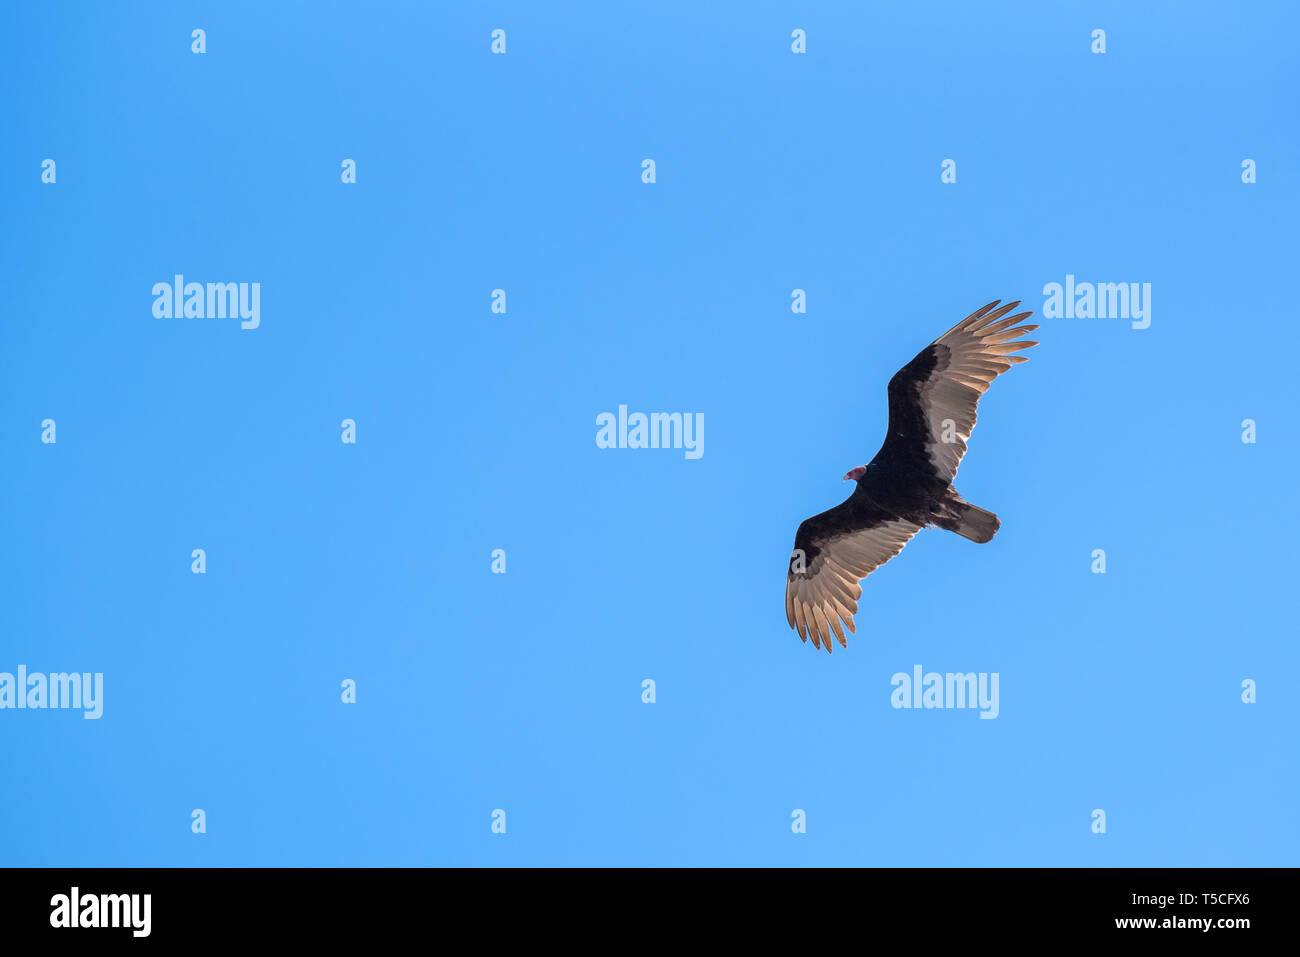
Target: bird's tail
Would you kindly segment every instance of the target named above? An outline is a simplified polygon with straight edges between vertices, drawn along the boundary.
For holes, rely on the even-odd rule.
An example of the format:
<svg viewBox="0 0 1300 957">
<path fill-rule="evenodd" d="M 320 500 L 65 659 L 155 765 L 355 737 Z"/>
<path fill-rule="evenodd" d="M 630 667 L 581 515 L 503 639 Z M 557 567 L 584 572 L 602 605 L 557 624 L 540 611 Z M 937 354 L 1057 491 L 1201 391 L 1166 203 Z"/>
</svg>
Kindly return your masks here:
<svg viewBox="0 0 1300 957">
<path fill-rule="evenodd" d="M 966 502 L 954 493 L 945 503 L 942 510 L 934 523 L 942 528 L 952 531 L 971 541 L 978 543 L 987 543 L 993 538 L 1000 526 L 1000 522 L 995 514 Z"/>
</svg>

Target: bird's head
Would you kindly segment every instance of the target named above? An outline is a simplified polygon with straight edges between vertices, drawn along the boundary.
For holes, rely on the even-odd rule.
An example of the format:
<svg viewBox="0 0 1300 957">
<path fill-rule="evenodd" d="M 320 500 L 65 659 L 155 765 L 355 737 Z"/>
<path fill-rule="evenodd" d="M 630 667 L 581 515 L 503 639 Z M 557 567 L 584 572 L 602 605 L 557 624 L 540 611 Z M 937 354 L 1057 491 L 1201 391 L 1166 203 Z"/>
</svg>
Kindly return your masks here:
<svg viewBox="0 0 1300 957">
<path fill-rule="evenodd" d="M 844 481 L 853 480 L 858 480 L 864 475 L 867 470 L 867 466 L 859 466 L 852 469 L 844 475 L 843 479 Z"/>
</svg>

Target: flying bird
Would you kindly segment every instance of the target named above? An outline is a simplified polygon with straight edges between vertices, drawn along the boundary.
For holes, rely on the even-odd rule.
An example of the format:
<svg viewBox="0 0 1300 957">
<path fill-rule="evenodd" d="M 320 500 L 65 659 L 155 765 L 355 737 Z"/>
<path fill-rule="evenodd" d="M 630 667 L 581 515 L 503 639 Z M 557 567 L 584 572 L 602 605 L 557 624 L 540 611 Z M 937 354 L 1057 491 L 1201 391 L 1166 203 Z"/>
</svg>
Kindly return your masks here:
<svg viewBox="0 0 1300 957">
<path fill-rule="evenodd" d="M 846 648 L 845 628 L 855 633 L 854 617 L 862 591 L 859 582 L 894 557 L 919 530 L 931 525 L 952 531 L 978 544 L 991 541 L 1001 524 L 994 513 L 966 502 L 952 485 L 975 423 L 977 402 L 995 378 L 1028 357 L 1012 354 L 1039 343 L 1017 338 L 1039 327 L 1015 324 L 1032 315 L 1032 310 L 1003 318 L 1020 304 L 1018 300 L 999 307 L 999 299 L 974 312 L 930 344 L 893 376 L 888 385 L 889 433 L 869 464 L 851 469 L 843 480 L 856 480 L 856 488 L 844 503 L 803 521 L 797 530 L 787 580 L 785 602 L 788 621 L 802 639 L 831 652 L 831 633 Z"/>
</svg>

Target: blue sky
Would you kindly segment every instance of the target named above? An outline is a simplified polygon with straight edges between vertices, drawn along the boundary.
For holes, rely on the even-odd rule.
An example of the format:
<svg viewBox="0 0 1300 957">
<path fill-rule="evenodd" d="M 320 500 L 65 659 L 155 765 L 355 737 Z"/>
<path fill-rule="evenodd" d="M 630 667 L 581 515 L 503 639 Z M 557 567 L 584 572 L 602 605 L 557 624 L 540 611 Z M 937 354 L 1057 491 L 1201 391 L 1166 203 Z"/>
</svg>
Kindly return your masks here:
<svg viewBox="0 0 1300 957">
<path fill-rule="evenodd" d="M 105 711 L 0 710 L 2 865 L 1294 865 L 1298 862 L 1294 578 L 1297 395 L 1292 355 L 1297 163 L 1293 5 L 1192 3 L 818 4 L 355 4 L 160 3 L 6 9 L 0 39 L 8 121 L 0 165 L 5 276 L 0 345 L 1 670 L 102 672 Z M 864 584 L 856 637 L 830 657 L 800 643 L 783 617 L 784 570 L 798 522 L 849 493 L 839 476 L 872 457 L 883 436 L 887 379 L 922 347 L 985 301 L 1016 298 L 1041 311 L 1045 285 L 1077 281 L 1151 283 L 1150 328 L 1120 318 L 1044 319 L 1037 350 L 989 391 L 956 486 L 1003 522 L 988 546 L 929 529 Z M 260 282 L 260 324 L 154 317 L 152 287 L 179 272 L 192 281 Z M 893 709 L 891 675 L 923 669 L 1000 675 L 1000 712 Z M 597 448 L 595 419 L 618 409 L 703 414 L 705 453 Z"/>
</svg>

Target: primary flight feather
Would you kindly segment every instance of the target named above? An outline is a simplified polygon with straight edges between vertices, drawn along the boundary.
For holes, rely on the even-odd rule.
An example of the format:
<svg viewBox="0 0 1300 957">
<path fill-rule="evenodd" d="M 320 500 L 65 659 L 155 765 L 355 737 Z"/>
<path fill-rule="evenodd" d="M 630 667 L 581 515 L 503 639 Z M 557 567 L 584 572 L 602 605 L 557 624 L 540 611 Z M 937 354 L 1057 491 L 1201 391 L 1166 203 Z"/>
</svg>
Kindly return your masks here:
<svg viewBox="0 0 1300 957">
<path fill-rule="evenodd" d="M 995 378 L 1028 357 L 1012 354 L 1039 343 L 1017 338 L 1038 328 L 1035 324 L 1016 326 L 1033 311 L 1006 316 L 1019 305 L 1018 301 L 999 307 L 1000 299 L 977 310 L 934 341 L 893 376 L 888 385 L 889 422 L 886 440 L 870 463 L 850 470 L 843 478 L 857 480 L 854 491 L 844 503 L 804 521 L 797 530 L 786 587 L 786 618 L 803 640 L 830 651 L 832 634 L 846 648 L 845 627 L 853 633 L 861 580 L 897 554 L 920 529 L 933 524 L 981 544 L 991 540 L 1001 524 L 995 514 L 965 502 L 952 484 L 976 421 L 977 402 Z"/>
</svg>

